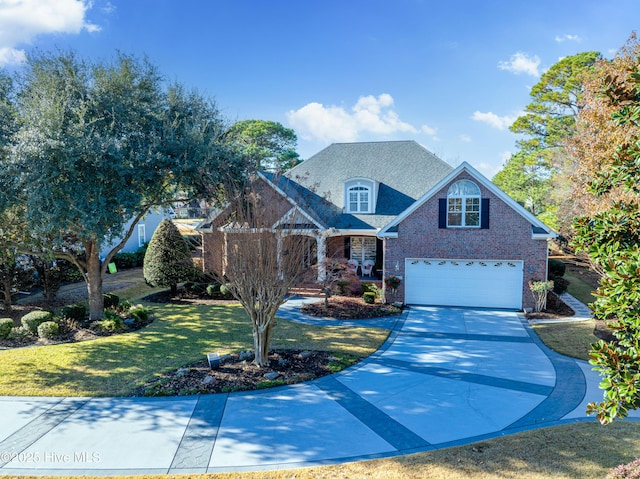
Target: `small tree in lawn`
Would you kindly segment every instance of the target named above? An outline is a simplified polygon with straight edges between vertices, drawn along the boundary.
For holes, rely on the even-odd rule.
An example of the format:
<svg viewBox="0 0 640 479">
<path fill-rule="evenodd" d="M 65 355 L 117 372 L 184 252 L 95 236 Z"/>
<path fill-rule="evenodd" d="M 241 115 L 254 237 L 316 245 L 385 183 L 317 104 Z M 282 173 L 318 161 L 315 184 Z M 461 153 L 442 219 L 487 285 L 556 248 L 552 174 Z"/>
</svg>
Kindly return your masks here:
<svg viewBox="0 0 640 479">
<path fill-rule="evenodd" d="M 301 231 L 295 227 L 295 218 L 280 222 L 278 205 L 272 203 L 266 195 L 271 188 L 260 188 L 260 182 L 254 182 L 250 187 L 235 189 L 236 194 L 229 194 L 228 221 L 223 228 L 227 237 L 226 265 L 223 272 L 215 273 L 228 290 L 241 304 L 252 322 L 254 349 L 255 353 L 254 364 L 261 367 L 268 365 L 268 355 L 273 332 L 276 325 L 276 314 L 280 306 L 286 301 L 286 297 L 291 288 L 302 281 L 306 272 L 310 270 L 304 260 L 309 240 L 307 236 L 300 235 Z"/>
<path fill-rule="evenodd" d="M 177 286 L 179 282 L 187 281 L 193 277 L 195 270 L 188 244 L 171 220 L 164 219 L 154 233 L 146 251 L 144 259 L 143 274 L 146 282 L 154 286 L 170 286 L 172 295 L 177 294 Z"/>
<path fill-rule="evenodd" d="M 348 274 L 350 273 L 347 266 L 347 262 L 346 258 L 329 257 L 324 260 L 324 274 L 319 283 L 325 296 L 324 297 L 324 305 L 327 310 L 329 307 L 329 300 L 338 282 L 343 281 Z"/>
</svg>

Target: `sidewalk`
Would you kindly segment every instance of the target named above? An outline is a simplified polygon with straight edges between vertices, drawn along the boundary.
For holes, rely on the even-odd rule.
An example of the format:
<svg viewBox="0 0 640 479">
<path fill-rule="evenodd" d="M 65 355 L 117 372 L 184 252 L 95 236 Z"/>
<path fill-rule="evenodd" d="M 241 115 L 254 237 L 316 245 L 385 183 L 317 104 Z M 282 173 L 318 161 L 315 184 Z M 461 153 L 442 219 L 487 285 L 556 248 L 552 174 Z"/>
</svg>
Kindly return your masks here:
<svg viewBox="0 0 640 479">
<path fill-rule="evenodd" d="M 583 303 L 568 293 L 566 292 L 560 295 L 560 299 L 567 305 L 572 308 L 575 314 L 572 317 L 555 319 L 537 319 L 529 320 L 529 324 L 542 324 L 561 323 L 585 321 L 589 320 L 593 318 L 591 310 Z"/>
</svg>

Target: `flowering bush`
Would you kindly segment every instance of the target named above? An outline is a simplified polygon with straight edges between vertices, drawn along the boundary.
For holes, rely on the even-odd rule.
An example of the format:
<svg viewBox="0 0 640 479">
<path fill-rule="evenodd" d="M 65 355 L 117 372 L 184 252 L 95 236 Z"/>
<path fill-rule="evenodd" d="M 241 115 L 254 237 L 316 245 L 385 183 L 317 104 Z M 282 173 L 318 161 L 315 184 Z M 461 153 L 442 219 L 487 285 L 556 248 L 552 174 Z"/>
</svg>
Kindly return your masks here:
<svg viewBox="0 0 640 479">
<path fill-rule="evenodd" d="M 636 459 L 636 460 L 630 463 L 621 465 L 609 471 L 608 476 L 607 474 L 606 479 L 629 479 L 640 478 L 640 459 Z"/>
<path fill-rule="evenodd" d="M 400 284 L 401 283 L 401 279 L 395 275 L 391 275 L 386 278 L 385 281 L 386 286 L 395 292 Z"/>
<path fill-rule="evenodd" d="M 554 286 L 554 281 L 530 281 L 529 284 L 530 289 L 534 297 L 535 302 L 535 306 L 534 311 L 539 312 L 543 310 L 546 306 L 547 300 L 547 296 L 549 291 L 553 290 Z"/>
</svg>

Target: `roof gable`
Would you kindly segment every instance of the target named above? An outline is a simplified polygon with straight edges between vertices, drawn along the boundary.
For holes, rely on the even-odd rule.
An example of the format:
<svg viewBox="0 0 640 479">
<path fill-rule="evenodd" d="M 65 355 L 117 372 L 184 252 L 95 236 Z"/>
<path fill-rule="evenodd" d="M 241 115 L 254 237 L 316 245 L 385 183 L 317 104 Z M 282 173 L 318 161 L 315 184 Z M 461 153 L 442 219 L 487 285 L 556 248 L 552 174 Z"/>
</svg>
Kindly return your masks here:
<svg viewBox="0 0 640 479">
<path fill-rule="evenodd" d="M 443 178 L 421 197 L 407 208 L 392 221 L 382 228 L 378 236 L 382 237 L 389 236 L 396 236 L 398 231 L 397 226 L 406 218 L 435 195 L 450 182 L 456 178 L 463 172 L 467 173 L 486 188 L 494 194 L 519 214 L 532 225 L 532 236 L 537 239 L 555 238 L 556 234 L 552 230 L 522 206 L 505 193 L 492 182 L 466 162 L 464 162 Z"/>
<path fill-rule="evenodd" d="M 285 176 L 314 192 L 340 209 L 344 207 L 344 182 L 352 178 L 364 177 L 375 181 L 379 188 L 375 214 L 398 214 L 450 172 L 453 168 L 414 141 L 388 141 L 384 142 L 336 143 L 331 145 L 287 172 Z"/>
</svg>

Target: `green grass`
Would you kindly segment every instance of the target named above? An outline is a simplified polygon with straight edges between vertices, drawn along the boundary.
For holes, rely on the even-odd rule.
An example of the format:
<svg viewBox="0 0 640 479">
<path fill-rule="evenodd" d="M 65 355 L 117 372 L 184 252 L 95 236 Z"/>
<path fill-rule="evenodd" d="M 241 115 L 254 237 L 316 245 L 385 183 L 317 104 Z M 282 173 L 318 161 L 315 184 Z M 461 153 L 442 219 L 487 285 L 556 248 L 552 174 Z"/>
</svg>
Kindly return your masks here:
<svg viewBox="0 0 640 479">
<path fill-rule="evenodd" d="M 533 325 L 534 330 L 546 345 L 558 353 L 584 360 L 589 360 L 590 345 L 598 340 L 593 334 L 595 326 L 595 320 L 587 320 L 589 321 L 542 324 Z M 592 294 L 593 289 L 590 285 L 579 278 L 567 272 L 564 277 L 570 282 L 567 292 L 586 305 L 596 299 Z"/>
<path fill-rule="evenodd" d="M 596 299 L 593 295 L 593 290 L 592 286 L 567 271 L 564 276 L 570 283 L 567 292 L 583 303 L 588 304 L 592 302 Z"/>
<path fill-rule="evenodd" d="M 156 319 L 153 323 L 139 331 L 82 342 L 0 351 L 0 395 L 51 396 L 129 396 L 137 386 L 159 375 L 203 358 L 207 352 L 227 353 L 252 347 L 251 326 L 242 308 L 237 305 L 168 305 L 149 305 Z M 375 352 L 388 336 L 388 331 L 377 329 L 335 327 L 331 328 L 310 326 L 279 320 L 272 341 L 272 348 L 328 350 L 363 357 Z"/>
<path fill-rule="evenodd" d="M 540 338 L 548 347 L 561 354 L 572 357 L 588 361 L 589 357 L 590 345 L 598 341 L 598 339 L 593 333 L 595 326 L 595 320 L 591 319 L 586 321 L 560 323 L 538 324 L 531 325 Z"/>
</svg>

